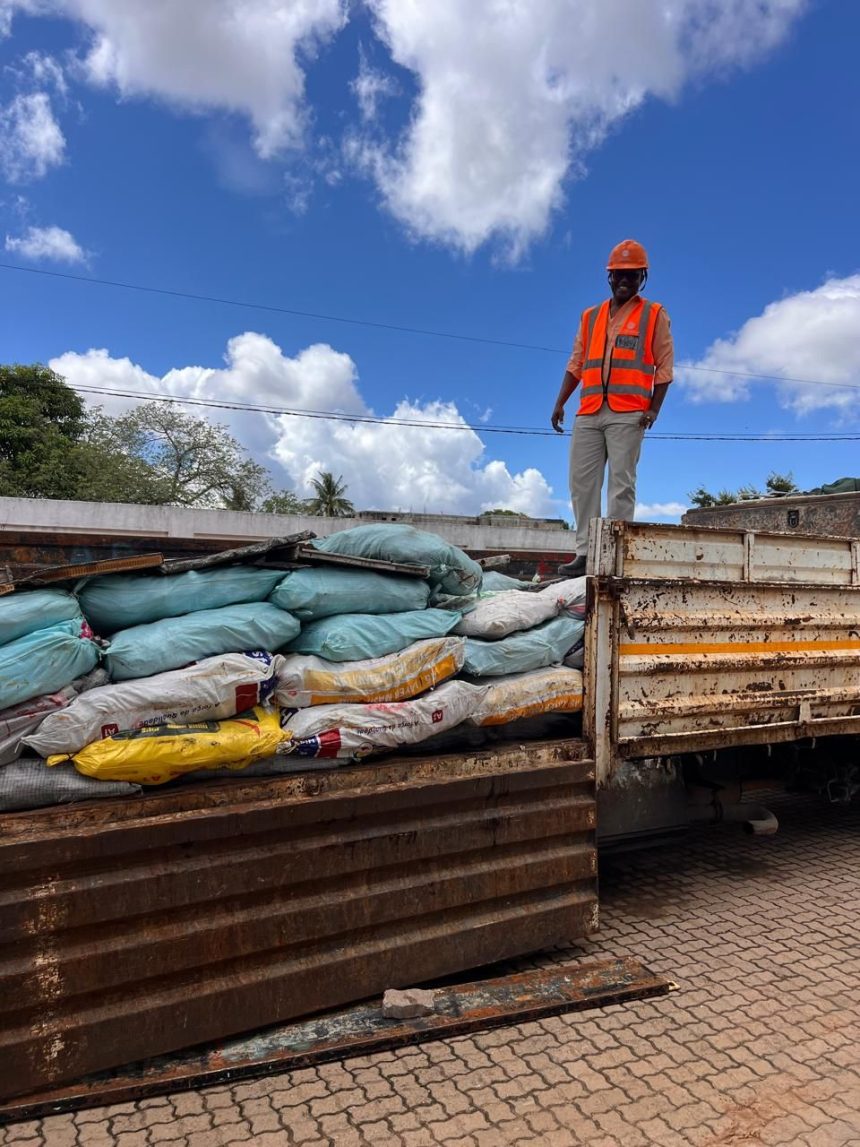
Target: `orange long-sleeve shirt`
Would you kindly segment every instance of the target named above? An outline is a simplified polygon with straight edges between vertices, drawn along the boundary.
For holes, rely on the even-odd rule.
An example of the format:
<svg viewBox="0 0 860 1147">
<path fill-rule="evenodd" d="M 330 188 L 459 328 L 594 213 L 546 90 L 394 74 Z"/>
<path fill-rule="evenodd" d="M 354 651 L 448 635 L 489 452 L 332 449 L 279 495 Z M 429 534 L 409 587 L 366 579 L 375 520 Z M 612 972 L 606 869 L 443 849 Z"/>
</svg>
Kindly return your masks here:
<svg viewBox="0 0 860 1147">
<path fill-rule="evenodd" d="M 670 319 L 665 310 L 661 307 L 655 325 L 653 341 L 653 348 L 656 368 L 654 384 L 670 383 L 673 379 L 674 353 Z M 604 383 L 608 380 L 611 349 L 615 343 L 615 339 L 633 306 L 640 299 L 637 294 L 608 318 L 606 347 L 602 375 Z M 578 326 L 572 352 L 567 365 L 567 369 L 575 379 L 580 380 L 584 353 L 581 336 L 581 327 Z"/>
</svg>

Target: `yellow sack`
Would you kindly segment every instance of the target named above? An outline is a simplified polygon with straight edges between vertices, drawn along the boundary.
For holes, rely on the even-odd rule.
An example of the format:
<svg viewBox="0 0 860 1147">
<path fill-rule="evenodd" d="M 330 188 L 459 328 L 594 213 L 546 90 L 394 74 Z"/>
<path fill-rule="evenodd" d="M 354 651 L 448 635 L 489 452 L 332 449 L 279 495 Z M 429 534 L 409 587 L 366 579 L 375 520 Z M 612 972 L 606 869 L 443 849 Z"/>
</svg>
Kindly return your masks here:
<svg viewBox="0 0 860 1147">
<path fill-rule="evenodd" d="M 521 718 L 536 716 L 546 713 L 574 712 L 583 709 L 583 678 L 579 670 L 561 666 L 553 666 L 524 673 L 485 679 L 488 687 L 476 710 L 469 719 L 470 723 L 481 726 L 506 724 Z"/>
<path fill-rule="evenodd" d="M 378 658 L 349 662 L 332 662 L 313 655 L 284 655 L 279 662 L 274 699 L 285 708 L 297 709 L 326 704 L 347 703 L 377 704 L 404 701 L 420 695 L 456 674 L 462 667 L 465 654 L 465 641 L 462 637 L 444 636 L 419 641 L 400 651 Z"/>
<path fill-rule="evenodd" d="M 221 768 L 240 770 L 254 761 L 277 754 L 290 741 L 290 734 L 281 728 L 279 712 L 259 707 L 228 720 L 200 722 L 188 725 L 166 724 L 119 732 L 109 737 L 92 743 L 76 753 L 50 756 L 47 760 L 49 767 L 70 760 L 81 774 L 102 780 L 132 782 L 152 785 L 161 784 L 198 769 Z"/>
</svg>

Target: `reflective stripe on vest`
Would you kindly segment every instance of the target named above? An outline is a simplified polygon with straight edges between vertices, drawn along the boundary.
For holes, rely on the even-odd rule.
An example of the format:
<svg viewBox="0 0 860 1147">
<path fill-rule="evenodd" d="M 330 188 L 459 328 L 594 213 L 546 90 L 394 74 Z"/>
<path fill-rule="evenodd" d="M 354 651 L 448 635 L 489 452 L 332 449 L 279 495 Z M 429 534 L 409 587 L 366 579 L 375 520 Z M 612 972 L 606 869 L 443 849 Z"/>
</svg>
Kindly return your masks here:
<svg viewBox="0 0 860 1147">
<path fill-rule="evenodd" d="M 610 408 L 618 412 L 644 411 L 650 408 L 656 370 L 653 352 L 653 336 L 661 305 L 640 298 L 625 323 L 622 331 L 617 333 L 610 355 L 608 379 L 604 387 L 603 372 L 609 317 L 609 301 L 588 310 L 582 315 L 581 336 L 584 358 L 581 376 L 581 400 L 578 414 L 592 414 L 599 410 L 605 398 Z M 632 345 L 623 345 L 622 338 Z"/>
</svg>

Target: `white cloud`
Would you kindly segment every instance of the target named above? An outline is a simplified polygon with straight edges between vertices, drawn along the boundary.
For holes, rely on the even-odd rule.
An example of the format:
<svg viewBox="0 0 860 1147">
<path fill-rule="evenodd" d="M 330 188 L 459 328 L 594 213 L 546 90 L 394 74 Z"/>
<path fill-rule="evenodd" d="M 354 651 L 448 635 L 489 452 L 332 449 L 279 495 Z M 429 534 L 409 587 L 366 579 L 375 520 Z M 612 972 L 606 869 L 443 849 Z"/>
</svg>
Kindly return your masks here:
<svg viewBox="0 0 860 1147">
<path fill-rule="evenodd" d="M 226 423 L 257 459 L 272 468 L 276 481 L 295 488 L 301 496 L 311 493 L 310 480 L 322 468 L 344 476 L 351 498 L 360 508 L 386 508 L 434 512 L 473 513 L 498 506 L 540 516 L 553 511 L 552 491 L 542 473 L 533 467 L 514 474 L 501 459 L 486 459 L 484 444 L 474 430 L 434 427 L 439 422 L 467 425 L 454 403 L 433 401 L 421 404 L 405 398 L 378 424 L 197 409 L 213 421 Z M 73 385 L 126 390 L 135 395 L 169 392 L 186 397 L 223 399 L 312 411 L 334 411 L 356 416 L 374 416 L 358 388 L 357 369 L 351 357 L 323 343 L 310 346 L 289 358 L 269 337 L 248 331 L 229 341 L 223 369 L 189 366 L 169 371 L 160 379 L 127 358 L 115 359 L 105 349 L 61 355 L 49 364 Z M 112 413 L 135 404 L 134 399 L 113 399 L 103 404 Z M 397 425 L 391 419 L 415 421 L 417 426 Z M 105 400 L 85 393 L 88 401 L 97 405 Z"/>
<path fill-rule="evenodd" d="M 565 178 L 582 174 L 584 156 L 602 141 L 610 127 L 650 96 L 672 99 L 688 79 L 750 62 L 780 42 L 807 0 L 565 0 L 432 0 L 367 0 L 394 61 L 415 74 L 419 90 L 410 125 L 398 145 L 371 135 L 349 140 L 350 157 L 374 176 L 389 209 L 418 237 L 440 240 L 470 252 L 491 238 L 502 238 L 514 255 L 543 231 L 562 198 Z"/>
<path fill-rule="evenodd" d="M 31 50 L 24 58 L 22 62 L 25 69 L 25 73 L 35 87 L 42 89 L 53 88 L 60 96 L 65 97 L 68 93 L 68 87 L 64 70 L 62 66 L 55 58 L 48 54 Z"/>
<path fill-rule="evenodd" d="M 860 273 L 846 278 L 831 278 L 814 290 L 799 292 L 772 303 L 728 337 L 714 341 L 700 360 L 680 364 L 676 373 L 689 398 L 695 402 L 734 402 L 747 399 L 753 386 L 769 385 L 744 376 L 752 373 L 790 379 L 810 379 L 811 383 L 777 382 L 776 394 L 780 405 L 800 415 L 822 408 L 831 408 L 850 416 L 856 411 L 858 396 L 856 385 L 860 375 Z"/>
<path fill-rule="evenodd" d="M 367 123 L 376 119 L 379 103 L 384 98 L 392 98 L 399 93 L 399 87 L 392 77 L 373 67 L 368 61 L 364 50 L 360 48 L 358 76 L 350 85 L 358 103 L 362 119 Z"/>
<path fill-rule="evenodd" d="M 255 150 L 265 159 L 301 143 L 304 127 L 304 62 L 319 43 L 334 34 L 345 22 L 345 0 L 180 0 L 55 0 L 55 7 L 87 24 L 93 40 L 81 64 L 86 78 L 96 85 L 116 88 L 123 97 L 152 96 L 191 111 L 218 109 L 243 115 L 252 122 Z"/>
<path fill-rule="evenodd" d="M 43 177 L 51 168 L 62 163 L 65 155 L 65 139 L 59 125 L 54 117 L 50 97 L 45 91 L 26 94 L 20 93 L 0 109 L 0 171 L 10 183 L 17 183 Z"/>
<path fill-rule="evenodd" d="M 416 237 L 444 242 L 467 253 L 494 239 L 514 258 L 544 231 L 563 198 L 566 181 L 584 175 L 586 158 L 612 127 L 650 98 L 675 99 L 688 81 L 749 65 L 780 43 L 810 0 L 525 0 L 366 0 L 378 37 L 371 66 L 362 54 L 353 87 L 362 123 L 345 130 L 342 147 L 348 161 L 374 178 L 387 209 Z M 77 75 L 124 98 L 149 97 L 190 112 L 228 112 L 250 121 L 254 153 L 263 160 L 305 147 L 310 185 L 316 177 L 304 78 L 314 52 L 345 25 L 349 0 L 0 0 L 0 35 L 16 10 L 64 15 L 86 26 L 90 39 L 78 62 Z M 391 63 L 411 72 L 417 91 L 408 124 L 399 139 L 385 135 L 379 100 L 401 94 L 404 88 Z M 43 87 L 66 82 L 46 56 L 28 62 Z M 300 207 L 304 196 L 291 189 L 290 204 Z"/>
<path fill-rule="evenodd" d="M 685 503 L 672 501 L 661 503 L 636 503 L 634 515 L 634 520 L 639 521 L 651 521 L 649 522 L 668 520 L 677 521 L 690 507 Z"/>
<path fill-rule="evenodd" d="M 42 227 L 30 226 L 24 234 L 18 237 L 7 235 L 5 241 L 5 250 L 33 260 L 43 260 L 73 264 L 86 263 L 88 254 L 78 243 L 69 231 L 57 226 Z"/>
<path fill-rule="evenodd" d="M 12 30 L 12 23 L 14 15 L 19 12 L 31 13 L 39 11 L 40 0 L 0 0 L 0 37 L 6 37 L 10 35 Z"/>
</svg>

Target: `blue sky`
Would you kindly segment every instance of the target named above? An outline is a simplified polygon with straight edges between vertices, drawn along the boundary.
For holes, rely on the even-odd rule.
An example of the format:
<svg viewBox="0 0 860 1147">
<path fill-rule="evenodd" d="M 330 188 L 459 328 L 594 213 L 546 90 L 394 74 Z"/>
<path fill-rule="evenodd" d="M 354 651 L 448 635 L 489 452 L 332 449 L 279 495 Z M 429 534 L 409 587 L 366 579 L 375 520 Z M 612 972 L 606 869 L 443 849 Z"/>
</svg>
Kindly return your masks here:
<svg viewBox="0 0 860 1147">
<path fill-rule="evenodd" d="M 496 0 L 303 0 L 0 0 L 0 241 L 5 264 L 552 348 L 555 353 L 405 333 L 0 270 L 4 361 L 48 361 L 74 385 L 379 417 L 375 424 L 210 411 L 272 469 L 275 485 L 303 492 L 320 467 L 343 475 L 358 506 L 472 513 L 492 505 L 567 517 L 567 438 L 490 433 L 489 426 L 546 427 L 580 311 L 605 296 L 605 255 L 620 238 L 637 237 L 651 252 L 649 294 L 671 313 L 680 370 L 654 434 L 860 434 L 860 265 L 855 74 L 860 5 L 837 0 L 523 0 L 502 5 Z M 792 471 L 802 489 L 859 471 L 856 442 L 675 441 L 651 437 L 639 468 L 640 515 L 674 521 L 692 488 L 762 484 L 770 470 Z M 439 422 L 478 426 L 477 431 L 433 427 Z M 129 406 L 126 398 L 104 400 L 111 411 Z"/>
</svg>

